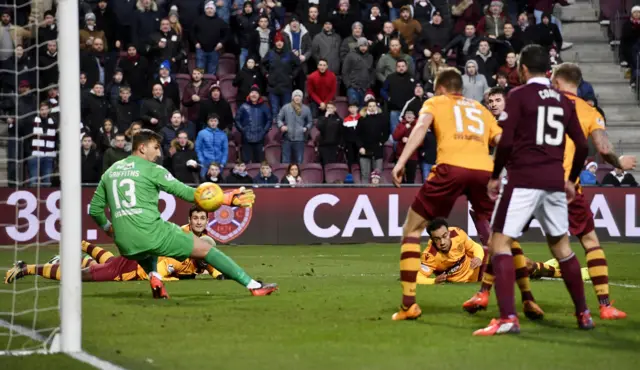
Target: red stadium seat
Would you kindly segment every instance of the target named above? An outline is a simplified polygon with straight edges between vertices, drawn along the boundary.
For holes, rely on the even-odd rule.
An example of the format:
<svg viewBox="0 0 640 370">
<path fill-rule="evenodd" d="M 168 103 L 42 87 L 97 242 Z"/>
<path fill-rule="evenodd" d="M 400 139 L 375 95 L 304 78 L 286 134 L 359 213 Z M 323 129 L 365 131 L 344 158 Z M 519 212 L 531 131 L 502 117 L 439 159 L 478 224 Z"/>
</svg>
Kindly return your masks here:
<svg viewBox="0 0 640 370">
<path fill-rule="evenodd" d="M 602 181 L 606 175 L 607 174 L 611 172 L 614 168 L 613 166 L 609 164 L 604 163 L 598 165 L 598 168 L 596 172 L 596 176 L 598 183 L 602 183 Z"/>
<path fill-rule="evenodd" d="M 390 142 L 386 142 L 383 147 L 383 163 L 386 163 L 384 164 L 395 162 L 395 155 L 393 146 Z"/>
<path fill-rule="evenodd" d="M 233 100 L 228 101 L 232 111 L 233 116 L 235 117 L 237 113 L 237 110 L 238 106 L 236 101 L 235 99 Z"/>
<path fill-rule="evenodd" d="M 282 133 L 278 128 L 276 125 L 273 125 L 269 131 L 267 133 L 265 137 L 265 145 L 272 144 L 280 144 L 282 140 Z"/>
<path fill-rule="evenodd" d="M 335 102 L 334 100 L 336 107 L 336 111 L 340 117 L 344 119 L 346 117 L 349 115 L 348 108 L 348 103 L 346 97 L 336 97 Z"/>
<path fill-rule="evenodd" d="M 413 182 L 413 183 L 418 184 L 423 184 L 422 171 L 420 164 L 418 164 L 418 167 L 416 171 L 415 178 Z"/>
<path fill-rule="evenodd" d="M 360 168 L 359 164 L 353 164 L 351 168 L 352 170 L 351 172 L 353 176 L 354 184 L 361 184 L 361 175 Z"/>
<path fill-rule="evenodd" d="M 193 71 L 195 69 L 196 65 L 195 53 L 189 53 L 188 58 L 188 64 L 187 62 L 189 72 Z"/>
<path fill-rule="evenodd" d="M 238 157 L 238 148 L 234 142 L 230 141 L 228 144 L 228 156 L 227 163 L 231 163 L 233 164 L 237 161 Z"/>
<path fill-rule="evenodd" d="M 321 165 L 317 163 L 307 163 L 301 165 L 301 174 L 304 184 L 323 184 L 323 170 Z"/>
<path fill-rule="evenodd" d="M 272 165 L 273 170 L 272 173 L 277 177 L 279 181 L 283 178 L 286 173 L 288 166 L 288 164 L 282 164 L 278 163 L 274 165 Z"/>
<path fill-rule="evenodd" d="M 231 132 L 231 136 L 230 140 L 234 142 L 237 147 L 239 147 L 241 146 L 242 138 L 242 134 L 234 127 L 233 127 Z"/>
<path fill-rule="evenodd" d="M 393 167 L 394 169 L 394 164 L 392 163 L 386 163 L 383 165 L 383 169 L 381 175 L 381 183 L 384 184 L 391 184 L 393 183 L 392 172 Z"/>
<path fill-rule="evenodd" d="M 219 77 L 223 77 L 229 75 L 235 75 L 236 71 L 237 62 L 235 57 L 229 58 L 225 56 L 221 57 L 219 60 L 218 68 L 216 74 Z"/>
<path fill-rule="evenodd" d="M 229 162 L 225 165 L 223 172 L 223 178 L 225 178 L 226 179 L 232 172 L 235 165 L 235 163 Z"/>
<path fill-rule="evenodd" d="M 317 163 L 317 160 L 318 154 L 316 150 L 316 147 L 310 144 L 306 144 L 304 150 L 303 159 L 303 163 L 309 164 L 313 163 Z"/>
<path fill-rule="evenodd" d="M 251 178 L 255 178 L 260 172 L 261 163 L 251 163 L 246 165 L 246 170 Z"/>
<path fill-rule="evenodd" d="M 234 73 L 230 75 L 225 76 L 220 79 L 219 83 L 221 87 L 221 91 L 223 96 L 227 101 L 231 101 L 236 99 L 237 93 L 238 88 L 233 86 L 233 80 L 235 77 Z"/>
<path fill-rule="evenodd" d="M 345 177 L 349 172 L 348 166 L 343 163 L 336 163 L 332 164 L 327 164 L 324 169 L 324 175 L 326 183 L 331 184 L 337 181 L 344 181 Z"/>
<path fill-rule="evenodd" d="M 176 81 L 179 87 L 180 95 L 183 92 L 185 87 L 187 86 L 191 79 L 191 76 L 187 74 L 177 74 L 176 77 Z"/>
<path fill-rule="evenodd" d="M 206 74 L 203 77 L 204 82 L 205 80 L 205 84 L 209 84 L 212 85 L 217 83 L 218 79 L 216 76 L 217 75 L 210 74 Z"/>
<path fill-rule="evenodd" d="M 321 135 L 320 132 L 315 125 L 311 128 L 309 142 L 306 144 L 310 144 L 316 146 L 317 146 Z"/>
<path fill-rule="evenodd" d="M 282 151 L 280 144 L 268 144 L 270 145 L 265 145 L 264 149 L 265 159 L 267 162 L 273 166 L 280 163 L 281 159 Z"/>
</svg>

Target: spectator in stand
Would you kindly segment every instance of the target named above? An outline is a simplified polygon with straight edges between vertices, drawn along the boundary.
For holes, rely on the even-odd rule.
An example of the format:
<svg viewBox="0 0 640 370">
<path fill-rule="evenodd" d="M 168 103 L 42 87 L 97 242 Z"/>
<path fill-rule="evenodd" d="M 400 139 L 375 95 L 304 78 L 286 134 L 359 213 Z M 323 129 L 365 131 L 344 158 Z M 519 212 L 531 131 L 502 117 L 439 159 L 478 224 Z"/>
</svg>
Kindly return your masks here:
<svg viewBox="0 0 640 370">
<path fill-rule="evenodd" d="M 161 19 L 159 31 L 154 33 L 151 37 L 151 41 L 149 45 L 148 55 L 151 63 L 151 70 L 158 70 L 163 62 L 168 61 L 172 68 L 171 73 L 173 74 L 178 73 L 180 64 L 187 58 L 187 52 L 184 48 L 183 41 L 181 37 L 176 31 L 172 29 L 169 19 Z"/>
<path fill-rule="evenodd" d="M 80 91 L 81 97 L 89 92 L 90 88 L 88 84 L 87 83 L 87 78 L 86 73 L 82 72 L 81 71 L 79 80 L 80 84 Z"/>
<path fill-rule="evenodd" d="M 295 187 L 296 185 L 300 185 L 304 184 L 302 177 L 300 175 L 300 170 L 298 164 L 294 163 L 290 163 L 285 174 L 281 180 L 280 183 L 291 187 Z"/>
<path fill-rule="evenodd" d="M 365 31 L 364 35 L 367 39 L 372 41 L 377 39 L 378 35 L 382 34 L 384 25 L 389 19 L 384 15 L 382 13 L 380 5 L 377 3 L 373 3 L 371 6 L 370 11 L 364 19 L 364 27 L 363 27 Z"/>
<path fill-rule="evenodd" d="M 405 6 L 409 6 L 411 2 L 411 0 L 387 0 L 386 2 L 389 12 L 389 17 L 390 21 L 394 21 L 398 19 L 400 16 L 400 9 Z"/>
<path fill-rule="evenodd" d="M 1 63 L 0 64 L 0 69 L 5 70 L 0 73 L 0 86 L 5 90 L 12 91 L 16 91 L 16 81 L 27 81 L 32 87 L 35 83 L 35 64 L 28 54 L 24 52 L 24 48 L 20 45 L 15 48 L 13 56 Z"/>
<path fill-rule="evenodd" d="M 468 24 L 464 30 L 464 34 L 459 34 L 452 39 L 443 49 L 442 55 L 450 56 L 454 50 L 456 54 L 456 64 L 459 66 L 465 65 L 466 61 L 474 57 L 478 48 L 481 38 L 476 35 L 476 30 L 474 24 Z"/>
<path fill-rule="evenodd" d="M 269 184 L 278 184 L 279 182 L 278 178 L 272 173 L 272 169 L 268 162 L 262 161 L 259 174 L 253 179 L 254 184 L 258 184 L 262 185 Z"/>
<path fill-rule="evenodd" d="M 602 185 L 611 185 L 617 187 L 624 186 L 637 187 L 638 183 L 637 182 L 632 174 L 617 168 L 615 168 L 602 179 Z"/>
<path fill-rule="evenodd" d="M 304 89 L 309 68 L 307 63 L 311 56 L 311 52 L 312 40 L 305 27 L 301 25 L 297 17 L 295 16 L 291 18 L 290 24 L 285 27 L 283 34 L 286 38 L 286 43 L 295 56 L 299 59 L 300 68 L 300 72 L 294 80 L 296 88 Z"/>
<path fill-rule="evenodd" d="M 246 164 L 239 159 L 234 166 L 233 170 L 225 180 L 225 183 L 232 184 L 253 184 L 253 179 L 251 178 L 246 170 Z"/>
<path fill-rule="evenodd" d="M 347 89 L 347 96 L 350 102 L 355 102 L 362 106 L 366 90 L 373 86 L 374 78 L 373 58 L 368 51 L 369 46 L 368 41 L 364 38 L 358 39 L 358 48 L 350 52 L 344 60 L 342 68 L 342 79 Z"/>
<path fill-rule="evenodd" d="M 264 137 L 271 127 L 272 123 L 272 115 L 266 103 L 260 96 L 260 90 L 258 86 L 253 86 L 247 98 L 247 101 L 238 108 L 235 119 L 235 127 L 241 133 L 242 139 L 242 160 L 248 163 L 261 163 L 264 159 Z"/>
<path fill-rule="evenodd" d="M 435 50 L 439 50 L 451 40 L 450 30 L 448 26 L 443 23 L 443 19 L 439 11 L 434 11 L 431 22 L 423 24 L 423 30 L 421 38 L 416 44 L 416 59 L 421 60 L 425 58 L 429 60 Z"/>
<path fill-rule="evenodd" d="M 127 55 L 119 60 L 119 66 L 122 70 L 124 80 L 131 89 L 131 100 L 138 103 L 143 97 L 148 96 L 147 94 L 149 82 L 148 77 L 148 71 L 149 65 L 147 59 L 139 54 L 136 47 L 133 45 L 129 45 L 127 49 Z"/>
<path fill-rule="evenodd" d="M 58 36 L 58 28 L 56 24 L 55 15 L 54 11 L 48 10 L 44 14 L 43 22 L 39 24 L 34 40 L 36 44 L 41 45 L 41 52 L 45 52 L 48 41 L 57 40 Z M 46 45 L 43 48 L 42 45 Z"/>
<path fill-rule="evenodd" d="M 590 105 L 594 107 L 598 107 L 598 103 L 596 95 L 592 85 L 588 82 L 583 79 L 578 87 L 578 96 L 584 100 Z"/>
<path fill-rule="evenodd" d="M 320 159 L 323 166 L 332 163 L 337 163 L 337 155 L 339 147 L 342 145 L 343 139 L 343 120 L 336 112 L 336 105 L 331 101 L 327 103 L 324 115 L 319 118 L 317 125 L 320 135 L 318 146 L 318 150 L 320 155 Z"/>
<path fill-rule="evenodd" d="M 401 8 L 400 13 L 400 17 L 392 22 L 395 28 L 400 34 L 408 46 L 408 47 L 411 52 L 414 48 L 415 41 L 419 38 L 422 32 L 422 27 L 420 23 L 412 17 L 412 11 L 410 6 L 406 5 Z"/>
<path fill-rule="evenodd" d="M 282 29 L 284 25 L 285 17 L 285 9 L 282 7 L 280 2 L 276 2 L 276 0 L 264 0 L 262 3 L 261 13 L 267 15 L 270 20 L 270 27 L 275 30 L 278 31 Z"/>
<path fill-rule="evenodd" d="M 184 183 L 191 184 L 198 184 L 200 178 L 198 169 L 197 156 L 194 150 L 194 145 L 193 141 L 189 140 L 187 132 L 182 131 L 178 131 L 177 137 L 170 141 L 170 145 L 165 155 L 168 156 L 168 168 L 175 178 Z"/>
<path fill-rule="evenodd" d="M 581 185 L 598 185 L 596 174 L 598 167 L 597 162 L 589 162 L 584 170 L 580 174 L 579 180 Z"/>
<path fill-rule="evenodd" d="M 285 49 L 285 40 L 281 33 L 277 33 L 274 37 L 274 47 L 266 56 L 263 60 L 261 65 L 263 73 L 267 80 L 267 88 L 269 95 L 269 101 L 274 119 L 278 114 L 281 107 L 291 101 L 291 93 L 293 89 L 293 80 L 298 76 L 300 65 L 298 57 L 290 51 Z"/>
<path fill-rule="evenodd" d="M 236 25 L 235 29 L 238 39 L 238 43 L 240 48 L 239 63 L 239 69 L 242 69 L 245 65 L 246 61 L 249 56 L 249 52 L 252 48 L 251 43 L 251 36 L 256 28 L 255 24 L 257 20 L 257 15 L 254 10 L 254 6 L 252 1 L 245 1 L 242 7 L 242 12 L 239 14 L 233 15 Z"/>
<path fill-rule="evenodd" d="M 408 69 L 408 75 L 414 75 L 414 67 L 412 57 L 402 52 L 401 44 L 399 39 L 391 39 L 389 46 L 389 52 L 381 56 L 377 63 L 376 70 L 376 78 L 382 85 L 389 76 L 397 71 L 397 65 L 399 61 L 404 61 Z"/>
<path fill-rule="evenodd" d="M 438 10 L 436 9 L 435 5 L 428 0 L 414 0 L 413 3 L 413 18 L 420 22 L 423 28 L 432 22 L 433 17 Z"/>
<path fill-rule="evenodd" d="M 112 10 L 108 5 L 108 0 L 98 0 L 97 6 L 94 10 L 95 20 L 95 28 L 104 31 L 105 39 L 107 43 L 106 50 L 116 51 L 120 48 L 121 44 L 117 37 L 117 30 L 119 26 L 116 20 L 116 16 Z"/>
<path fill-rule="evenodd" d="M 620 56 L 621 64 L 624 68 L 630 65 L 634 70 L 636 66 L 632 64 L 634 46 L 637 45 L 640 40 L 640 5 L 636 5 L 631 8 L 631 15 L 629 19 L 625 20 L 622 26 L 620 41 Z"/>
<path fill-rule="evenodd" d="M 269 18 L 265 15 L 261 15 L 258 19 L 257 23 L 258 27 L 252 32 L 250 41 L 252 48 L 250 51 L 250 55 L 256 59 L 256 61 L 260 61 L 265 58 L 269 51 L 275 34 L 275 31 L 269 28 Z"/>
<path fill-rule="evenodd" d="M 200 108 L 203 102 L 209 98 L 209 93 L 211 86 L 210 82 L 203 80 L 204 71 L 199 68 L 195 68 L 191 74 L 191 80 L 184 88 L 182 96 L 182 105 L 187 109 L 186 119 L 192 122 L 196 122 L 201 125 L 199 121 L 200 115 Z M 198 128 L 204 127 L 202 125 Z"/>
<path fill-rule="evenodd" d="M 100 38 L 94 38 L 92 46 L 88 51 L 81 53 L 80 62 L 81 70 L 86 73 L 87 83 L 91 87 L 97 81 L 104 85 L 109 77 L 112 76 L 116 65 L 116 60 L 112 56 L 105 53 L 104 50 L 104 41 Z"/>
<path fill-rule="evenodd" d="M 363 35 L 363 25 L 359 22 L 355 22 L 352 26 L 352 31 L 350 35 L 343 39 L 340 48 L 340 59 L 343 61 L 350 51 L 355 50 L 358 46 L 358 41 Z"/>
<path fill-rule="evenodd" d="M 398 60 L 396 64 L 396 72 L 389 75 L 385 81 L 381 93 L 382 96 L 387 103 L 387 108 L 389 111 L 390 122 L 389 132 L 393 133 L 400 120 L 401 112 L 406 102 L 412 98 L 414 89 L 416 84 L 416 81 L 408 70 L 407 62 L 403 60 Z"/>
<path fill-rule="evenodd" d="M 142 49 L 151 41 L 149 36 L 159 29 L 161 16 L 163 15 L 158 11 L 158 4 L 153 0 L 137 0 L 136 5 L 136 10 L 133 16 L 131 40 L 137 47 Z"/>
<path fill-rule="evenodd" d="M 233 115 L 231 107 L 227 100 L 222 96 L 221 89 L 219 84 L 215 84 L 210 86 L 209 99 L 205 100 L 201 105 L 200 112 L 200 117 L 198 118 L 198 122 L 206 123 L 208 115 L 215 114 L 219 116 L 219 123 L 218 128 L 228 134 L 230 133 L 233 125 Z"/>
<path fill-rule="evenodd" d="M 496 87 L 502 88 L 505 92 L 505 94 L 508 94 L 509 92 L 513 87 L 509 82 L 509 76 L 504 73 L 503 71 L 499 71 L 496 75 Z"/>
<path fill-rule="evenodd" d="M 519 54 L 524 45 L 521 32 L 516 32 L 513 24 L 506 22 L 503 27 L 503 34 L 497 38 L 497 42 L 499 54 L 499 60 L 504 60 L 509 52 L 514 52 L 515 54 Z"/>
<path fill-rule="evenodd" d="M 161 143 L 164 156 L 169 152 L 173 140 L 181 133 L 186 133 L 188 140 L 195 141 L 196 135 L 196 128 L 194 122 L 186 121 L 179 110 L 176 110 L 171 113 L 170 124 L 162 128 L 160 132 L 163 137 L 162 143 Z"/>
<path fill-rule="evenodd" d="M 292 94 L 292 101 L 282 107 L 277 117 L 277 125 L 282 134 L 282 163 L 302 163 L 304 154 L 305 142 L 307 137 L 307 133 L 313 125 L 313 119 L 309 107 L 302 103 L 304 93 L 300 90 L 295 90 Z"/>
<path fill-rule="evenodd" d="M 158 76 L 150 85 L 159 84 L 163 86 L 164 95 L 171 99 L 171 101 L 177 104 L 181 101 L 180 96 L 180 87 L 175 79 L 170 76 L 172 66 L 169 61 L 163 61 L 160 65 Z"/>
<path fill-rule="evenodd" d="M 423 70 L 422 77 L 424 84 L 424 88 L 429 95 L 430 93 L 432 97 L 434 92 L 435 79 L 440 71 L 447 67 L 440 50 L 435 49 L 431 57 L 425 65 Z"/>
<path fill-rule="evenodd" d="M 79 31 L 80 41 L 80 50 L 90 49 L 93 43 L 93 39 L 99 38 L 103 40 L 106 45 L 107 41 L 104 31 L 96 27 L 96 17 L 94 13 L 90 12 L 85 14 L 85 24 L 84 28 Z M 106 46 L 105 46 L 104 50 L 108 50 Z"/>
<path fill-rule="evenodd" d="M 427 99 L 424 89 L 421 83 L 418 82 L 413 89 L 413 95 L 404 105 L 400 114 L 400 118 L 403 119 L 404 115 L 408 110 L 414 112 L 414 116 L 421 110 L 424 103 Z"/>
<path fill-rule="evenodd" d="M 389 137 L 389 124 L 388 119 L 379 108 L 375 99 L 370 99 L 367 103 L 366 109 L 363 111 L 356 128 L 356 144 L 358 148 L 360 159 L 361 183 L 368 183 L 370 175 L 373 169 L 380 171 L 382 170 L 383 152 L 383 146 Z"/>
<path fill-rule="evenodd" d="M 81 182 L 84 184 L 98 184 L 102 173 L 101 169 L 102 163 L 102 159 L 99 152 L 96 150 L 96 146 L 93 141 L 90 135 L 84 135 L 81 141 Z"/>
<path fill-rule="evenodd" d="M 221 172 L 221 168 L 220 165 L 214 162 L 210 164 L 207 171 L 206 176 L 202 178 L 202 182 L 210 182 L 218 184 L 224 184 L 225 182 Z"/>
<path fill-rule="evenodd" d="M 236 99 L 238 104 L 242 104 L 247 98 L 252 86 L 258 86 L 261 94 L 264 93 L 266 81 L 260 69 L 256 64 L 256 59 L 253 57 L 249 57 L 241 70 L 236 75 L 233 81 L 233 86 L 238 88 Z"/>
<path fill-rule="evenodd" d="M 108 169 L 116 162 L 128 157 L 131 151 L 125 149 L 126 138 L 124 133 L 117 133 L 111 145 L 111 147 L 106 150 L 103 157 L 102 172 L 106 171 Z"/>
<path fill-rule="evenodd" d="M 116 104 L 119 98 L 120 89 L 123 85 L 123 74 L 121 68 L 116 68 L 113 75 L 111 80 L 107 85 L 105 89 L 105 95 L 110 106 Z"/>
<path fill-rule="evenodd" d="M 331 21 L 327 20 L 324 23 L 322 32 L 315 36 L 312 42 L 312 55 L 314 60 L 318 61 L 322 59 L 326 60 L 328 62 L 329 70 L 333 72 L 336 76 L 340 76 L 341 61 L 339 52 L 341 45 L 341 37 L 333 31 L 333 27 Z"/>
<path fill-rule="evenodd" d="M 124 133 L 125 135 L 125 139 L 124 150 L 129 153 L 132 151 L 132 146 L 133 136 L 142 130 L 142 123 L 139 121 L 134 121 L 130 126 Z M 113 143 L 112 146 L 114 146 Z M 104 166 L 103 169 L 105 169 Z M 117 141 L 117 136 L 116 139 Z"/>
<path fill-rule="evenodd" d="M 13 11 L 9 8 L 3 8 L 0 20 L 0 41 L 2 41 L 0 49 L 0 63 L 5 61 L 12 56 L 11 50 L 13 50 L 19 45 L 23 45 L 33 36 L 28 27 L 20 27 L 12 24 L 12 15 Z"/>
<path fill-rule="evenodd" d="M 541 22 L 537 24 L 534 28 L 533 32 L 534 42 L 548 49 L 555 45 L 559 47 L 563 44 L 563 39 L 561 34 L 557 26 L 550 21 L 552 16 L 548 13 L 543 13 Z"/>
<path fill-rule="evenodd" d="M 507 76 L 507 81 L 510 86 L 515 87 L 519 86 L 521 84 L 518 72 L 517 63 L 517 58 L 515 52 L 511 51 L 506 55 L 505 64 L 501 66 L 498 70 L 498 72 L 503 74 L 503 75 Z"/>
<path fill-rule="evenodd" d="M 352 11 L 351 6 L 349 0 L 339 0 L 338 5 L 338 9 L 333 11 L 329 18 L 334 28 L 336 33 L 343 39 L 347 38 L 351 33 L 352 25 L 360 20 L 360 15 L 356 11 Z"/>
<path fill-rule="evenodd" d="M 549 50 L 549 54 L 551 70 L 553 70 L 554 67 L 559 65 L 563 63 L 562 59 L 558 53 L 558 49 L 556 46 L 552 46 Z"/>
<path fill-rule="evenodd" d="M 81 118 L 83 123 L 89 127 L 95 140 L 99 140 L 97 134 L 103 122 L 109 111 L 109 105 L 107 100 L 104 95 L 104 86 L 99 82 L 95 82 L 93 87 L 88 94 L 84 96 L 84 99 L 81 99 Z"/>
<path fill-rule="evenodd" d="M 144 99 L 141 106 L 140 116 L 143 122 L 143 128 L 152 130 L 158 132 L 165 126 L 168 124 L 171 114 L 176 108 L 173 101 L 169 98 L 164 96 L 163 86 L 159 84 L 154 84 L 152 88 L 152 97 Z"/>
<path fill-rule="evenodd" d="M 335 98 L 337 91 L 337 79 L 335 74 L 328 69 L 328 62 L 324 59 L 320 59 L 317 66 L 317 70 L 310 74 L 307 79 L 307 92 L 310 99 L 311 110 L 314 118 L 325 115 L 327 104 Z"/>
<path fill-rule="evenodd" d="M 197 19 L 193 26 L 192 34 L 196 49 L 196 66 L 210 74 L 216 74 L 218 66 L 219 57 L 224 45 L 230 34 L 229 26 L 224 20 L 216 15 L 216 6 L 212 0 L 207 0 L 204 6 L 204 14 Z"/>
<path fill-rule="evenodd" d="M 515 34 L 522 41 L 523 47 L 536 41 L 535 32 L 535 26 L 529 24 L 528 13 L 524 12 L 520 14 L 519 13 Z"/>
<path fill-rule="evenodd" d="M 22 138 L 32 133 L 33 126 L 32 118 L 33 112 L 37 110 L 37 101 L 34 92 L 32 92 L 28 81 L 24 80 L 19 82 L 17 104 L 14 106 L 14 99 L 7 99 L 0 102 L 6 104 L 6 111 L 8 115 L 6 122 L 8 126 L 7 144 L 8 172 L 8 180 L 10 185 L 15 186 L 22 182 L 23 174 L 23 165 L 27 147 L 29 143 L 24 141 Z"/>
<path fill-rule="evenodd" d="M 399 158 L 403 151 L 410 135 L 415 125 L 415 113 L 411 110 L 407 109 L 404 113 L 403 119 L 395 128 L 392 134 L 393 140 L 397 143 L 395 151 L 396 155 L 396 158 Z M 421 149 L 420 147 L 412 153 L 405 166 L 405 175 L 403 179 L 403 183 L 413 183 L 416 176 L 418 161 L 418 154 Z"/>
<path fill-rule="evenodd" d="M 455 20 L 455 23 L 453 33 L 457 35 L 464 33 L 467 25 L 471 24 L 475 25 L 479 22 L 482 16 L 481 2 L 472 0 L 457 0 L 455 5 L 452 6 L 451 14 Z"/>
<path fill-rule="evenodd" d="M 376 187 L 380 185 L 382 180 L 381 177 L 380 172 L 377 170 L 373 170 L 371 173 L 370 179 L 370 183 L 372 187 Z"/>
<path fill-rule="evenodd" d="M 102 153 L 111 147 L 111 143 L 118 131 L 117 127 L 114 126 L 113 122 L 110 118 L 106 118 L 103 122 L 102 126 L 100 127 L 98 136 L 98 140 L 96 144 L 98 149 L 100 153 Z"/>
<path fill-rule="evenodd" d="M 127 86 L 120 87 L 118 102 L 110 106 L 110 111 L 109 116 L 113 118 L 116 126 L 120 132 L 124 132 L 130 126 L 132 122 L 139 119 L 139 105 L 130 101 L 131 93 L 131 89 Z"/>
<path fill-rule="evenodd" d="M 480 36 L 484 36 L 495 39 L 503 35 L 504 33 L 504 25 L 507 21 L 507 17 L 503 14 L 504 5 L 501 0 L 492 0 L 485 14 L 478 23 L 477 28 L 478 33 Z"/>
<path fill-rule="evenodd" d="M 358 162 L 358 155 L 359 149 L 357 145 L 357 133 L 356 131 L 358 123 L 361 117 L 359 111 L 359 104 L 356 102 L 350 102 L 348 108 L 349 114 L 343 120 L 343 143 L 349 169 L 350 173 L 352 169 L 352 166 Z"/>
<path fill-rule="evenodd" d="M 556 26 L 557 31 L 560 36 L 561 34 L 561 24 L 560 20 L 556 18 L 553 14 L 554 7 L 557 3 L 562 6 L 567 6 L 573 3 L 573 0 L 536 0 L 534 7 L 534 16 L 537 24 L 542 23 L 545 15 L 548 16 L 551 23 Z M 556 45 L 563 50 L 570 48 L 573 44 L 569 42 L 563 43 L 561 42 Z M 561 41 L 563 37 L 559 36 Z"/>
<path fill-rule="evenodd" d="M 198 162 L 202 165 L 201 170 L 201 176 L 205 176 L 209 163 L 216 162 L 223 168 L 227 161 L 228 157 L 228 141 L 227 134 L 218 128 L 219 118 L 216 114 L 211 114 L 208 118 L 207 123 L 207 127 L 201 130 L 198 134 L 195 144 L 195 148 L 198 158 Z"/>
<path fill-rule="evenodd" d="M 472 59 L 467 61 L 465 68 L 465 73 L 462 77 L 463 83 L 463 96 L 470 99 L 473 99 L 479 102 L 483 102 L 484 93 L 489 87 L 489 86 L 484 75 L 478 73 L 478 63 Z"/>
<path fill-rule="evenodd" d="M 136 2 L 128 0 L 114 0 L 108 3 L 115 15 L 115 19 L 118 26 L 116 30 L 116 37 L 117 41 L 120 41 L 121 46 L 126 45 L 132 42 L 133 24 L 136 20 Z"/>
<path fill-rule="evenodd" d="M 49 40 L 46 45 L 46 51 L 39 56 L 39 82 L 40 86 L 49 86 L 58 84 L 59 74 L 59 70 L 57 62 L 58 57 L 57 40 Z"/>
<path fill-rule="evenodd" d="M 497 59 L 493 54 L 490 48 L 488 40 L 483 40 L 479 42 L 478 50 L 473 58 L 478 65 L 478 73 L 484 75 L 487 82 L 490 86 L 495 85 L 495 75 L 499 67 L 499 63 Z"/>
<path fill-rule="evenodd" d="M 30 186 L 50 186 L 54 161 L 57 155 L 58 147 L 57 133 L 58 129 L 58 123 L 50 114 L 49 102 L 43 101 L 39 107 L 39 114 L 34 117 L 32 122 L 33 126 L 30 137 L 31 147 L 27 150 L 29 158 L 27 161 L 29 170 L 29 182 Z"/>
<path fill-rule="evenodd" d="M 322 32 L 323 25 L 319 16 L 319 11 L 320 1 L 318 1 L 318 4 L 307 3 L 308 7 L 308 10 L 299 13 L 302 18 L 306 13 L 307 17 L 303 24 L 309 33 L 311 40 L 315 39 L 315 36 Z M 298 1 L 298 7 L 306 3 L 304 0 Z M 325 11 L 321 14 L 327 14 Z"/>
<path fill-rule="evenodd" d="M 402 52 L 406 54 L 410 51 L 404 40 L 401 36 L 395 29 L 393 23 L 388 21 L 383 24 L 382 33 L 378 34 L 373 45 L 371 49 L 374 60 L 378 60 L 382 55 L 388 53 L 390 49 L 390 44 L 393 39 L 397 39 L 400 40 Z"/>
</svg>

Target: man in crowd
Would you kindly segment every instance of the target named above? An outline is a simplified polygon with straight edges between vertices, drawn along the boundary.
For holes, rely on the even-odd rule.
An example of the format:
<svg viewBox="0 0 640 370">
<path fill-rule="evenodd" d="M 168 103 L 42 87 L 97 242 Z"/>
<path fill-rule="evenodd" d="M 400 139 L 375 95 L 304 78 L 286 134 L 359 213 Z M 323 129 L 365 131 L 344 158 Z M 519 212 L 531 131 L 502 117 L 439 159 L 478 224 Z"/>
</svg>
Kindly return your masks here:
<svg viewBox="0 0 640 370">
<path fill-rule="evenodd" d="M 324 114 L 328 102 L 334 100 L 337 90 L 337 81 L 336 76 L 333 72 L 329 70 L 327 60 L 323 59 L 320 59 L 317 66 L 317 70 L 309 75 L 307 79 L 307 92 L 311 101 L 310 103 L 313 117 L 317 117 Z"/>
</svg>

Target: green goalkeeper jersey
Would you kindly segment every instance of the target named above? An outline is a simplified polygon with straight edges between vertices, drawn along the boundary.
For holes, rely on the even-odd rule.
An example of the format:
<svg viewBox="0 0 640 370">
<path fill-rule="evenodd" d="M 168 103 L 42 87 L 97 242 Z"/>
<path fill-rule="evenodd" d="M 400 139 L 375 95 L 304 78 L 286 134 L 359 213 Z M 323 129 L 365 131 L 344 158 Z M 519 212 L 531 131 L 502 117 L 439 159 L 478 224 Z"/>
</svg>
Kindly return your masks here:
<svg viewBox="0 0 640 370">
<path fill-rule="evenodd" d="M 126 254 L 132 254 L 144 244 L 152 244 L 158 239 L 162 239 L 169 226 L 167 222 L 161 219 L 161 215 L 158 208 L 159 192 L 164 191 L 192 203 L 194 199 L 195 189 L 184 184 L 176 179 L 163 167 L 139 157 L 132 155 L 115 163 L 103 174 L 90 204 L 90 215 L 99 226 L 104 229 L 108 228 L 109 222 L 105 214 L 105 206 L 109 207 L 116 243 L 120 248 L 124 247 Z"/>
</svg>

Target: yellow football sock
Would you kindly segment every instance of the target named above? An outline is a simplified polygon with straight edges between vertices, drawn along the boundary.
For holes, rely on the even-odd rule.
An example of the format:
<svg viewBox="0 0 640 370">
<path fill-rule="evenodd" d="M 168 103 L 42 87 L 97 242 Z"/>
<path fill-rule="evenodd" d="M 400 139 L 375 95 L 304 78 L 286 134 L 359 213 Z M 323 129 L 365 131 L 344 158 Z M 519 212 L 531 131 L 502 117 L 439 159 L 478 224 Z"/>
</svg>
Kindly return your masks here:
<svg viewBox="0 0 640 370">
<path fill-rule="evenodd" d="M 115 256 L 112 253 L 98 246 L 92 244 L 86 241 L 82 241 L 82 250 L 96 260 L 98 264 L 103 264 Z"/>
<path fill-rule="evenodd" d="M 414 237 L 406 237 L 402 240 L 400 264 L 400 275 L 403 295 L 402 304 L 404 308 L 408 308 L 415 303 L 416 289 L 416 281 L 419 269 L 420 269 L 420 238 Z"/>
<path fill-rule="evenodd" d="M 531 301 L 535 301 L 531 291 L 530 280 L 528 270 L 526 263 L 526 259 L 523 253 L 522 249 L 520 245 L 517 241 L 513 241 L 511 247 L 511 251 L 513 256 L 515 272 L 516 272 L 516 282 L 519 288 L 521 293 L 521 297 L 523 302 L 527 300 Z"/>
<path fill-rule="evenodd" d="M 599 246 L 586 250 L 586 259 L 588 271 L 595 291 L 599 301 L 600 305 L 609 305 L 609 295 L 608 272 L 608 267 L 605 255 L 603 249 Z"/>
</svg>

